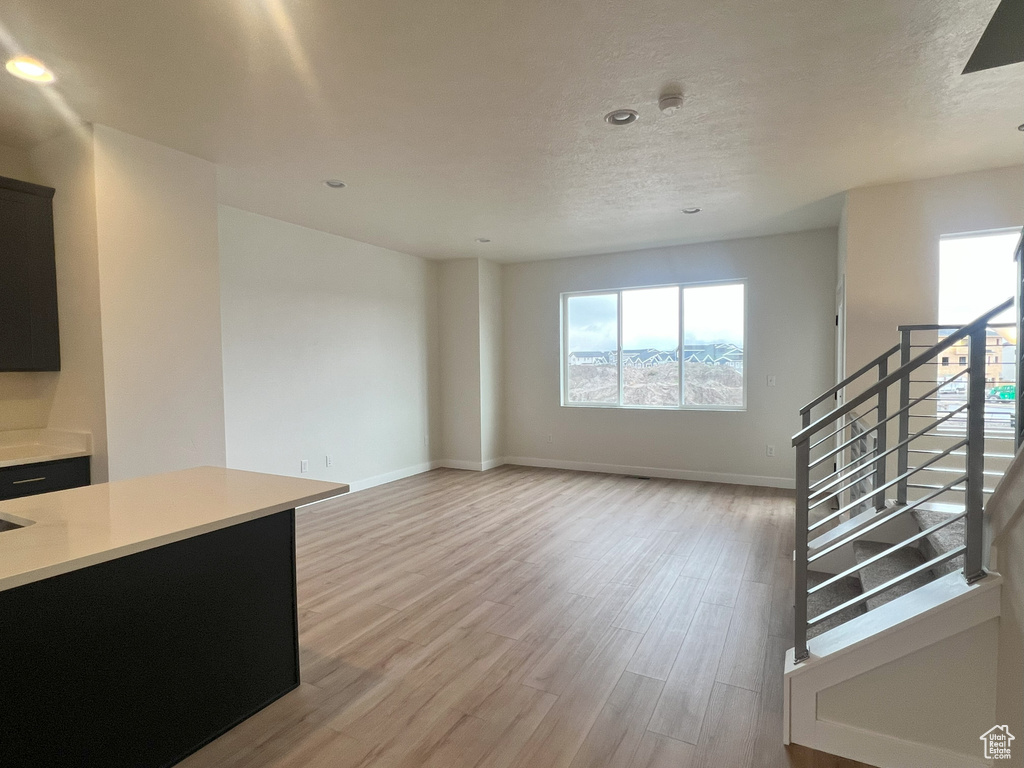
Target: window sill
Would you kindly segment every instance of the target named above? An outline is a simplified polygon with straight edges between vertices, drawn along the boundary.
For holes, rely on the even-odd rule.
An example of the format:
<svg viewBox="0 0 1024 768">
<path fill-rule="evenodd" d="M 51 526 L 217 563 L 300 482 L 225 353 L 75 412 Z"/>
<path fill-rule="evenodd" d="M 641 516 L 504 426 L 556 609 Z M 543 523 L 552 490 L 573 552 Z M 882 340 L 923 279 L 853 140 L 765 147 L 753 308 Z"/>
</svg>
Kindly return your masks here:
<svg viewBox="0 0 1024 768">
<path fill-rule="evenodd" d="M 699 405 L 677 406 L 620 405 L 616 404 L 584 403 L 563 403 L 559 404 L 564 408 L 583 409 L 637 411 L 684 412 L 747 412 L 746 406 Z"/>
</svg>

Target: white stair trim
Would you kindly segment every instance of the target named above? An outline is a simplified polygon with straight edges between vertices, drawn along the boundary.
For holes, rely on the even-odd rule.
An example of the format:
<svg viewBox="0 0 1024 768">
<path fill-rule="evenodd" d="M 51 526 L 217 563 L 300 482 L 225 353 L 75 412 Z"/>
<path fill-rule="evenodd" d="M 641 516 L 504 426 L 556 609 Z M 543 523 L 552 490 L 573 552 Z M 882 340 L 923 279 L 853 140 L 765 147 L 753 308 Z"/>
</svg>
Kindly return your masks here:
<svg viewBox="0 0 1024 768">
<path fill-rule="evenodd" d="M 794 664 L 793 649 L 787 651 L 784 692 L 786 710 L 784 718 L 784 740 L 874 765 L 907 768 L 961 768 L 987 764 L 973 757 L 817 718 L 817 697 L 820 692 L 965 631 L 1000 615 L 1002 576 L 993 573 L 972 585 L 966 584 L 961 573 L 952 573 L 942 577 L 914 591 L 810 640 L 808 646 L 812 656 L 800 665 Z"/>
</svg>

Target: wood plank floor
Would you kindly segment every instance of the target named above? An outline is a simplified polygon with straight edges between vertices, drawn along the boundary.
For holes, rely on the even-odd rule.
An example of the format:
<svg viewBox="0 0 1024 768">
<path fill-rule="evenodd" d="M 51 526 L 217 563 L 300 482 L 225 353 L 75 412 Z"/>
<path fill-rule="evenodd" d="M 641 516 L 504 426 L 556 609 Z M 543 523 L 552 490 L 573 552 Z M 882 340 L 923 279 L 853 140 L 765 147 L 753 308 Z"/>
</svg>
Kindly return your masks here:
<svg viewBox="0 0 1024 768">
<path fill-rule="evenodd" d="M 781 744 L 783 654 L 791 644 L 790 558 L 793 502 L 791 493 L 767 489 L 511 467 L 481 473 L 437 470 L 299 512 L 297 519 L 302 686 L 181 763 L 187 768 L 417 768 L 856 768 L 861 764 Z"/>
</svg>

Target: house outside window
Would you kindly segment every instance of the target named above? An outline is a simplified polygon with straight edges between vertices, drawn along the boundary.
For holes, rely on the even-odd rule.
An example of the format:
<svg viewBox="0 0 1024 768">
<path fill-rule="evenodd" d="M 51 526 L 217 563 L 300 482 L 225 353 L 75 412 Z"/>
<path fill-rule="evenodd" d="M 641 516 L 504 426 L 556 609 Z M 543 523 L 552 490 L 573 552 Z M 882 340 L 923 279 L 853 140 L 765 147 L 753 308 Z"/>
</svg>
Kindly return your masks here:
<svg viewBox="0 0 1024 768">
<path fill-rule="evenodd" d="M 561 294 L 562 349 L 562 406 L 582 407 L 726 410 L 743 410 L 746 404 L 745 365 L 746 284 L 739 281 L 713 283 L 668 285 Z"/>
</svg>

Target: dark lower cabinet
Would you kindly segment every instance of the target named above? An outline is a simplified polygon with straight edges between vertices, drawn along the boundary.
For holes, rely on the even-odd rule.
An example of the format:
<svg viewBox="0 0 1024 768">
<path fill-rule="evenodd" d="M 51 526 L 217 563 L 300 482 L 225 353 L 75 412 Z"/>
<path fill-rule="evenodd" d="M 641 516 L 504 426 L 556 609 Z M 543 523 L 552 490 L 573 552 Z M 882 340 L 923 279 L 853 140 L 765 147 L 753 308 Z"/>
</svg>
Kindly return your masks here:
<svg viewBox="0 0 1024 768">
<path fill-rule="evenodd" d="M 300 684 L 295 582 L 294 510 L 289 510 L 5 591 L 0 591 L 0 760 L 4 768 L 74 767 L 159 768 L 172 765 Z"/>
<path fill-rule="evenodd" d="M 52 204 L 54 189 L 0 176 L 0 371 L 59 371 L 60 364 L 56 274 Z"/>
<path fill-rule="evenodd" d="M 4 500 L 90 485 L 90 457 L 85 456 L 46 462 L 40 462 L 0 468 L 0 500 Z"/>
</svg>

